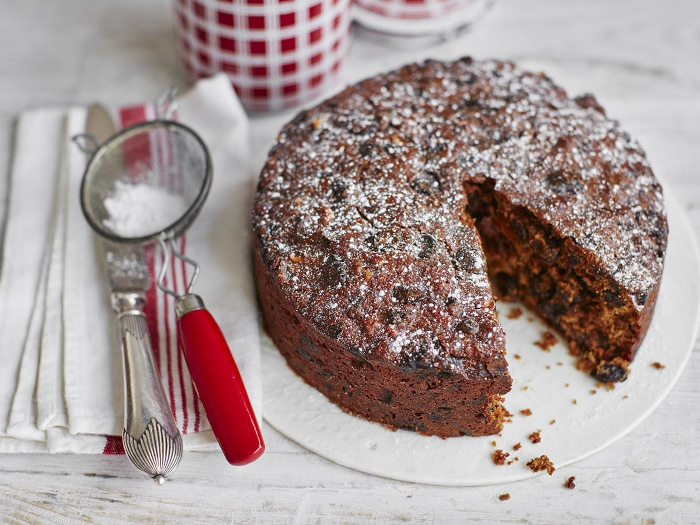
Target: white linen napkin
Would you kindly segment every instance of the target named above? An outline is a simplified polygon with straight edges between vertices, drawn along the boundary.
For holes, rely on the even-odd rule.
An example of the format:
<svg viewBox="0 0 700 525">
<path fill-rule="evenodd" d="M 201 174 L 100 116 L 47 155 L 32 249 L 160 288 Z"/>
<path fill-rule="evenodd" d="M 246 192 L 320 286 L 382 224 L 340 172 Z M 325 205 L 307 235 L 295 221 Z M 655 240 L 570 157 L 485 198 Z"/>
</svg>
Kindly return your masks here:
<svg viewBox="0 0 700 525">
<path fill-rule="evenodd" d="M 86 108 L 34 110 L 21 115 L 19 121 L 0 276 L 0 333 L 4 333 L 0 366 L 0 452 L 53 452 L 120 453 L 123 412 L 122 366 L 116 320 L 111 311 L 103 257 L 94 234 L 83 218 L 78 199 L 86 158 L 68 138 L 85 130 Z M 177 118 L 200 134 L 212 154 L 214 177 L 207 203 L 189 231 L 178 240 L 180 248 L 201 264 L 201 276 L 196 287 L 227 338 L 258 417 L 261 409 L 260 330 L 249 258 L 250 206 L 255 182 L 248 163 L 248 125 L 246 116 L 224 75 L 201 81 L 178 101 Z M 159 371 L 187 450 L 218 448 L 196 394 L 178 345 L 173 299 L 156 289 L 154 278 L 146 309 Z M 118 128 L 155 117 L 151 104 L 114 109 L 113 115 Z M 185 287 L 183 271 L 177 264 L 175 276 L 169 276 L 172 286 Z M 150 248 L 151 274 L 157 272 L 161 254 Z M 153 144 L 153 155 L 158 155 L 159 145 Z"/>
</svg>

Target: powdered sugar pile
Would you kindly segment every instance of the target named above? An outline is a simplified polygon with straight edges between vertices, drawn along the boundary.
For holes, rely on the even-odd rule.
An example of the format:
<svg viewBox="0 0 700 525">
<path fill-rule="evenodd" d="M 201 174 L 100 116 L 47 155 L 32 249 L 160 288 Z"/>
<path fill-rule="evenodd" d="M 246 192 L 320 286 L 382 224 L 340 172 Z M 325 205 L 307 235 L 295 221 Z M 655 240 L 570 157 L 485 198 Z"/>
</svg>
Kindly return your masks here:
<svg viewBox="0 0 700 525">
<path fill-rule="evenodd" d="M 165 188 L 152 186 L 145 184 L 131 184 L 121 181 L 117 181 L 114 186 L 114 191 L 112 195 L 105 199 L 104 204 L 108 217 L 101 222 L 104 226 L 118 236 L 128 238 L 147 236 L 160 231 L 174 223 L 187 211 L 188 203 L 182 195 L 169 192 Z"/>
</svg>

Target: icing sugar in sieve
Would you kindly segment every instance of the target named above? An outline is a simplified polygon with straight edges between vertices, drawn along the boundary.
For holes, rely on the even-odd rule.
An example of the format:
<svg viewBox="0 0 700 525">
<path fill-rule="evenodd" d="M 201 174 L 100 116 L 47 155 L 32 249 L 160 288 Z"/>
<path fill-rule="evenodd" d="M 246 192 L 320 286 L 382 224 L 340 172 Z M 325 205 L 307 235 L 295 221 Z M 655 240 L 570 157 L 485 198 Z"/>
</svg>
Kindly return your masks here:
<svg viewBox="0 0 700 525">
<path fill-rule="evenodd" d="M 162 187 L 152 186 L 146 183 L 132 184 L 117 179 L 114 185 L 114 192 L 104 200 L 104 206 L 108 215 L 101 221 L 104 227 L 121 237 L 144 237 L 163 230 L 177 221 L 187 211 L 188 203 L 182 195 L 170 192 Z"/>
</svg>

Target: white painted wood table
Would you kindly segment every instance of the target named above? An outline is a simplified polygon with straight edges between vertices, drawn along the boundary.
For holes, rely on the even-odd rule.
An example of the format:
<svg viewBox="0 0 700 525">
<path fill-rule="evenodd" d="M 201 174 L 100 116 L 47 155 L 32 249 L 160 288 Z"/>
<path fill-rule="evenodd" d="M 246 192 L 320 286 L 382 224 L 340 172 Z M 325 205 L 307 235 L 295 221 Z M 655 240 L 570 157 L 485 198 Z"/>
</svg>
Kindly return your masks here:
<svg viewBox="0 0 700 525">
<path fill-rule="evenodd" d="M 260 461 L 243 468 L 230 468 L 219 454 L 188 453 L 173 480 L 159 487 L 139 475 L 123 457 L 64 455 L 0 455 L 0 523 L 134 522 L 253 523 L 451 523 L 478 522 L 589 523 L 698 523 L 700 519 L 700 345 L 696 344 L 691 360 L 675 389 L 651 417 L 619 442 L 590 458 L 546 476 L 508 485 L 476 488 L 447 488 L 395 482 L 348 470 L 311 454 L 264 425 L 268 451 Z M 396 51 L 356 38 L 346 76 L 349 81 L 423 57 L 450 58 L 466 55 L 512 58 L 527 67 L 545 70 L 572 93 L 590 91 L 644 146 L 655 170 L 682 201 L 694 227 L 700 227 L 700 3 L 693 0 L 580 1 L 498 0 L 493 10 L 468 35 L 426 50 Z M 96 99 L 115 105 L 154 96 L 166 83 L 187 84 L 174 52 L 169 1 L 4 0 L 0 5 L 0 165 L 5 178 L 11 158 L 13 120 L 22 109 L 45 104 L 88 103 Z M 255 156 L 260 160 L 278 126 L 289 117 L 290 113 L 253 118 Z M 562 485 L 568 476 L 576 476 L 576 490 L 566 490 Z M 510 492 L 511 500 L 500 502 L 497 495 Z"/>
</svg>

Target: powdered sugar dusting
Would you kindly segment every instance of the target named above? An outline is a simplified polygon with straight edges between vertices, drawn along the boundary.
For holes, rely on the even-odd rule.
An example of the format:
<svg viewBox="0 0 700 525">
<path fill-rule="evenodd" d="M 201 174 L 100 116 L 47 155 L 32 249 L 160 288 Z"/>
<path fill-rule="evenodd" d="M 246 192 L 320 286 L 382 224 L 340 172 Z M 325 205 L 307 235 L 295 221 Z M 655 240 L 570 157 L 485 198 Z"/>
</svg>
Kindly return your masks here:
<svg viewBox="0 0 700 525">
<path fill-rule="evenodd" d="M 662 270 L 666 228 L 661 191 L 638 144 L 596 108 L 594 99 L 572 100 L 546 77 L 522 71 L 509 63 L 464 59 L 453 63 L 429 62 L 367 80 L 294 119 L 282 131 L 262 173 L 254 214 L 254 225 L 265 262 L 277 275 L 279 284 L 304 318 L 329 329 L 327 334 L 366 356 L 375 354 L 407 366 L 475 367 L 475 373 L 488 374 L 480 357 L 504 346 L 504 335 L 497 322 L 478 235 L 463 213 L 466 205 L 462 182 L 493 180 L 496 188 L 552 225 L 578 245 L 593 252 L 605 269 L 641 307 Z"/>
</svg>

